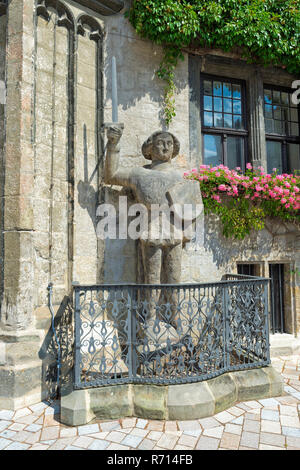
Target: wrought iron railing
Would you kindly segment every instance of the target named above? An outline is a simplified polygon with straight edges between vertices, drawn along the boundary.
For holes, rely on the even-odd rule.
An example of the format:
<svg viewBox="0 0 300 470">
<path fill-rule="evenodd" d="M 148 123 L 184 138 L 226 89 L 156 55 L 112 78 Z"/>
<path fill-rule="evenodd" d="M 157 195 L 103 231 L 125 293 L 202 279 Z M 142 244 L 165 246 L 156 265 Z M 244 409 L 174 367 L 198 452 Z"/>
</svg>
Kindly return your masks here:
<svg viewBox="0 0 300 470">
<path fill-rule="evenodd" d="M 219 375 L 225 372 L 266 366 L 270 363 L 268 313 L 268 279 L 236 275 L 226 275 L 224 280 L 215 283 L 182 285 L 106 285 L 86 286 L 74 285 L 75 305 L 75 346 L 74 387 L 80 388 L 129 383 L 174 384 L 202 381 Z"/>
</svg>

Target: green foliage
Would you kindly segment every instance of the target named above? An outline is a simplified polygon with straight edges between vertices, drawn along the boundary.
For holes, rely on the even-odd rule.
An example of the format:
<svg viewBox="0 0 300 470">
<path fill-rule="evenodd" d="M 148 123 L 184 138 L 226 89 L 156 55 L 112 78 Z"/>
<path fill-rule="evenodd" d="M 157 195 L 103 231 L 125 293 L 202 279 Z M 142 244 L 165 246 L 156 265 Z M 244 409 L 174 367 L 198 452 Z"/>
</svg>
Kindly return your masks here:
<svg viewBox="0 0 300 470">
<path fill-rule="evenodd" d="M 249 61 L 265 65 L 275 65 L 282 66 L 292 73 L 299 73 L 300 65 L 300 17 L 299 0 L 133 0 L 131 8 L 126 14 L 137 33 L 164 47 L 165 53 L 156 75 L 166 81 L 165 96 L 165 118 L 168 123 L 175 114 L 174 99 L 174 70 L 185 47 L 220 48 L 225 51 L 231 51 L 238 47 L 243 57 Z"/>
</svg>

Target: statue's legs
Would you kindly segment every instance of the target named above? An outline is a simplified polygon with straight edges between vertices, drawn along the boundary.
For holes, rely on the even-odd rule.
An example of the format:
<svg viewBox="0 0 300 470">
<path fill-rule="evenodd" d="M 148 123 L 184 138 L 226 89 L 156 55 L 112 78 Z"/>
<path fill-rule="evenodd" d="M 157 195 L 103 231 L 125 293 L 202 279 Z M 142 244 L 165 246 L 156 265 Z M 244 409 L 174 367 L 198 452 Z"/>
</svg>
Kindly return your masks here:
<svg viewBox="0 0 300 470">
<path fill-rule="evenodd" d="M 164 281 L 168 284 L 179 284 L 181 280 L 182 249 L 182 243 L 178 244 L 179 245 L 165 247 L 163 255 L 163 275 Z M 178 312 L 177 307 L 179 300 L 180 291 L 175 289 L 167 289 L 165 292 L 165 302 L 170 304 L 172 313 L 171 320 L 172 325 L 176 330 L 177 324 Z"/>
</svg>

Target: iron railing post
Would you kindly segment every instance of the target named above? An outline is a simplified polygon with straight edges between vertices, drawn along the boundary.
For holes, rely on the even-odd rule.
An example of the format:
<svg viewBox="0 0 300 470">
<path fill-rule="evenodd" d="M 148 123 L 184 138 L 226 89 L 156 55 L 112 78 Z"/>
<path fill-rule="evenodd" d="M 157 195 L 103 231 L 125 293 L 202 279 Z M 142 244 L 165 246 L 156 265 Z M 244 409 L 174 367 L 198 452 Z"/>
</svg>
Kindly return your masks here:
<svg viewBox="0 0 300 470">
<path fill-rule="evenodd" d="M 131 289 L 132 288 L 128 287 L 128 291 L 127 310 L 128 334 L 128 339 L 127 337 L 128 343 L 128 375 L 129 379 L 132 379 L 133 375 L 133 355 L 132 334 L 132 302 L 131 295 L 132 297 Z"/>
<path fill-rule="evenodd" d="M 80 322 L 81 324 L 80 314 L 81 310 L 80 305 L 80 286 L 74 286 L 75 296 L 75 347 L 74 370 L 74 378 L 75 386 L 79 387 L 81 384 L 81 351 L 80 330 Z"/>
<path fill-rule="evenodd" d="M 265 280 L 267 281 L 262 281 L 264 285 L 264 295 L 263 293 L 264 307 L 265 326 L 266 342 L 267 362 L 269 363 L 271 362 L 270 357 L 270 341 L 269 337 L 270 333 L 269 319 L 268 298 L 268 291 L 269 281 Z"/>
<path fill-rule="evenodd" d="M 229 317 L 228 300 L 228 286 L 226 283 L 224 286 L 224 306 L 225 326 L 225 359 L 224 363 L 226 371 L 228 371 L 230 364 L 229 342 L 229 335 L 230 321 Z"/>
</svg>

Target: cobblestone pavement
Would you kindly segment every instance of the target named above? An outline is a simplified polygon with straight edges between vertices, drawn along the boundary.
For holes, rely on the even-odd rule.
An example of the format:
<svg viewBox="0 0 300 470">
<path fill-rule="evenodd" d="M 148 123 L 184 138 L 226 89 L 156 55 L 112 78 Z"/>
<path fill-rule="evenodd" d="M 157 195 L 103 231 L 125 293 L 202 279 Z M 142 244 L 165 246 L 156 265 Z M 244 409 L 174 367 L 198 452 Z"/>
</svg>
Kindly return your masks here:
<svg viewBox="0 0 300 470">
<path fill-rule="evenodd" d="M 87 425 L 75 427 L 67 427 L 59 423 L 59 402 L 48 403 L 44 402 L 16 411 L 0 410 L 0 450 L 127 450 L 139 449 L 146 450 L 191 450 L 196 449 L 215 450 L 219 449 L 246 450 L 300 450 L 300 356 L 273 358 L 272 363 L 285 379 L 285 396 L 239 403 L 227 410 L 208 418 L 190 421 L 157 421 L 131 418 L 109 421 L 96 420 Z"/>
</svg>

